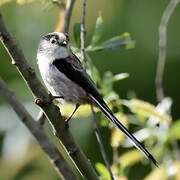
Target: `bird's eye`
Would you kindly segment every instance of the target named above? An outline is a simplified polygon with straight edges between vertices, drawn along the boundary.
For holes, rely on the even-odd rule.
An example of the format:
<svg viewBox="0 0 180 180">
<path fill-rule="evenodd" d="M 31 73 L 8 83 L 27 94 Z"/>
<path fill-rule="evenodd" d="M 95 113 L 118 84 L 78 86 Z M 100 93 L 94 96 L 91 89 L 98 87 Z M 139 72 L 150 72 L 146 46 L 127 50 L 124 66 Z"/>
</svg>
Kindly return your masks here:
<svg viewBox="0 0 180 180">
<path fill-rule="evenodd" d="M 56 43 L 57 40 L 53 37 L 50 39 L 50 41 L 52 44 Z"/>
</svg>

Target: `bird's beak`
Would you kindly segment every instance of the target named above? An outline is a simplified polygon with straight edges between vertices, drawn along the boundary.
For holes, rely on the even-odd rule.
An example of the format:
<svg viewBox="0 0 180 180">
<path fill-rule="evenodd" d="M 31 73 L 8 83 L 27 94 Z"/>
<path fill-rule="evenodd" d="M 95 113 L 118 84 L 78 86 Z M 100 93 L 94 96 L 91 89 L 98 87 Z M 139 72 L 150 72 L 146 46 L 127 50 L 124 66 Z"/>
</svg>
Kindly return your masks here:
<svg viewBox="0 0 180 180">
<path fill-rule="evenodd" d="M 67 41 L 59 42 L 58 40 L 58 45 L 61 46 L 65 46 L 63 47 L 67 46 Z"/>
</svg>

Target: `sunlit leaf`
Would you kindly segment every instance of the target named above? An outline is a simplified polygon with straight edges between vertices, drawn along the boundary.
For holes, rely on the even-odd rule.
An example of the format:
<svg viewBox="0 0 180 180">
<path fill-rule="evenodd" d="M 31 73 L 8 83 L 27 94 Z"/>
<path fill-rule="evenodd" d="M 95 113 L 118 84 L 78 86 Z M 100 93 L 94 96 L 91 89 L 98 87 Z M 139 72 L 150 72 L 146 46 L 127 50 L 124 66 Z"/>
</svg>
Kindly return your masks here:
<svg viewBox="0 0 180 180">
<path fill-rule="evenodd" d="M 176 177 L 176 179 L 180 179 L 180 161 L 175 161 L 173 164 Z"/>
<path fill-rule="evenodd" d="M 98 43 L 102 36 L 104 28 L 104 23 L 103 19 L 101 15 L 101 13 L 100 13 L 96 21 L 96 23 L 94 33 L 92 38 L 91 45 L 94 46 Z"/>
<path fill-rule="evenodd" d="M 124 100 L 124 104 L 128 106 L 131 110 L 134 113 L 138 115 L 142 116 L 146 118 L 149 118 L 150 116 L 154 116 L 160 120 L 162 121 L 169 122 L 171 121 L 171 117 L 167 114 L 166 113 L 162 114 L 163 113 L 158 112 L 155 106 L 147 102 L 141 100 L 135 99 L 131 99 L 133 100 L 125 101 Z"/>
<path fill-rule="evenodd" d="M 169 130 L 168 135 L 169 138 L 172 139 L 180 139 L 180 120 L 177 120 L 177 121 L 173 123 Z"/>
<path fill-rule="evenodd" d="M 18 5 L 22 5 L 29 4 L 35 2 L 39 2 L 44 4 L 45 2 L 47 6 L 48 3 L 48 5 L 52 4 L 53 0 L 0 0 L 0 6 L 3 5 L 7 3 L 14 2 L 18 4 Z M 58 1 L 61 2 L 61 0 Z"/>
<path fill-rule="evenodd" d="M 97 111 L 96 114 L 96 118 L 97 118 L 99 123 L 101 127 L 108 127 L 109 123 L 108 119 L 104 116 L 102 114 L 100 111 Z"/>
<path fill-rule="evenodd" d="M 108 71 L 104 73 L 103 79 L 101 85 L 102 90 L 102 94 L 106 95 L 106 94 L 110 93 L 113 89 L 113 73 L 109 71 Z"/>
<path fill-rule="evenodd" d="M 13 2 L 15 0 L 0 0 L 0 6 L 10 2 Z"/>
<path fill-rule="evenodd" d="M 104 98 L 106 101 L 108 103 L 112 101 L 117 101 L 119 99 L 119 95 L 114 91 L 112 91 L 108 93 Z"/>
<path fill-rule="evenodd" d="M 17 4 L 22 5 L 34 2 L 34 0 L 16 0 Z"/>
<path fill-rule="evenodd" d="M 73 33 L 75 42 L 78 48 L 79 46 L 80 48 L 80 35 L 81 29 L 80 25 L 81 27 L 80 23 L 75 23 L 73 29 Z"/>
<path fill-rule="evenodd" d="M 150 173 L 147 177 L 144 178 L 144 180 L 164 180 L 168 179 L 167 174 L 164 168 L 162 166 L 158 168 L 156 168 L 152 171 Z"/>
<path fill-rule="evenodd" d="M 131 150 L 125 153 L 121 156 L 120 155 L 119 161 L 120 159 L 120 164 L 123 166 L 131 166 L 138 162 L 142 159 L 143 159 L 143 157 L 142 152 L 141 154 L 138 150 L 134 149 L 136 150 Z"/>
<path fill-rule="evenodd" d="M 100 180 L 111 180 L 109 173 L 105 166 L 101 163 L 96 163 L 95 165 L 96 169 L 100 175 Z"/>
<path fill-rule="evenodd" d="M 137 131 L 134 133 L 132 134 L 141 142 L 145 140 L 150 137 L 152 138 L 153 136 L 153 131 L 151 129 L 147 128 L 142 128 L 144 129 L 141 129 Z M 126 138 L 123 144 L 124 146 L 125 147 L 129 147 L 127 148 L 131 147 L 134 147 L 134 145 L 130 139 L 128 138 Z"/>
<path fill-rule="evenodd" d="M 114 81 L 119 81 L 125 79 L 129 77 L 129 74 L 127 73 L 121 73 L 114 75 L 114 79 L 113 77 Z"/>
<path fill-rule="evenodd" d="M 119 130 L 118 128 L 113 128 L 111 136 L 111 146 L 113 147 L 117 147 L 123 142 L 124 138 L 124 134 L 120 131 Z M 128 125 L 128 120 L 126 116 L 124 114 L 120 113 L 116 113 L 115 116 L 120 120 L 123 125 L 127 127 Z"/>
<path fill-rule="evenodd" d="M 86 61 L 87 68 L 86 68 L 88 73 L 92 79 L 95 83 L 96 84 L 100 84 L 101 82 L 101 80 L 99 72 L 95 65 L 93 63 L 90 56 L 87 54 L 86 55 L 87 63 Z"/>
</svg>

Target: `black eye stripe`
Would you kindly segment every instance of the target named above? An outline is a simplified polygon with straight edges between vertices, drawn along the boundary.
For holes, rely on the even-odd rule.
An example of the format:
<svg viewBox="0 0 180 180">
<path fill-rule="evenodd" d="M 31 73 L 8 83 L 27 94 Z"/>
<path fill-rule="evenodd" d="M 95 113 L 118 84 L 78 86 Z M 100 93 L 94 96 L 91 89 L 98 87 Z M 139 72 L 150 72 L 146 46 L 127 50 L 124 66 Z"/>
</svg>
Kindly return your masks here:
<svg viewBox="0 0 180 180">
<path fill-rule="evenodd" d="M 59 39 L 58 35 L 54 35 L 54 37 L 57 41 Z"/>
</svg>

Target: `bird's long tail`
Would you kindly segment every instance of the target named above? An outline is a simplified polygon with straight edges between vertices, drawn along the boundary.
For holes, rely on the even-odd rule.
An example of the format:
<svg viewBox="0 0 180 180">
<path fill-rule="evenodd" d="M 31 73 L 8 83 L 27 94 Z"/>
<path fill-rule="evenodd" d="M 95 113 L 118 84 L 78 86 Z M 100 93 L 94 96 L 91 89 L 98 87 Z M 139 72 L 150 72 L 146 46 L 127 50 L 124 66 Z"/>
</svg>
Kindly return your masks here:
<svg viewBox="0 0 180 180">
<path fill-rule="evenodd" d="M 101 103 L 92 96 L 91 97 L 94 102 L 100 109 L 110 121 L 116 125 L 127 137 L 131 139 L 132 143 L 133 142 L 137 149 L 138 149 L 143 152 L 145 156 L 157 166 L 157 161 L 155 159 L 142 144 L 138 141 L 134 135 L 130 133 L 126 127 L 114 116 L 112 112 L 106 104 L 105 102 Z"/>
</svg>

